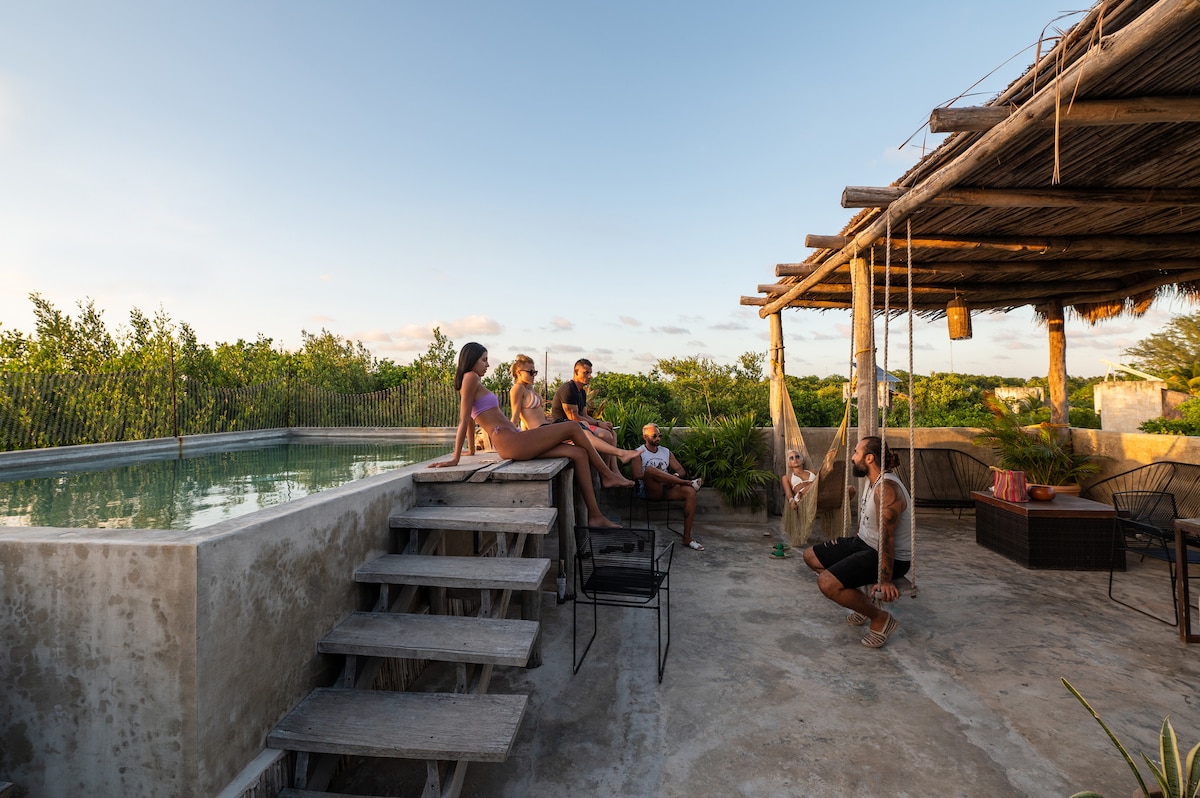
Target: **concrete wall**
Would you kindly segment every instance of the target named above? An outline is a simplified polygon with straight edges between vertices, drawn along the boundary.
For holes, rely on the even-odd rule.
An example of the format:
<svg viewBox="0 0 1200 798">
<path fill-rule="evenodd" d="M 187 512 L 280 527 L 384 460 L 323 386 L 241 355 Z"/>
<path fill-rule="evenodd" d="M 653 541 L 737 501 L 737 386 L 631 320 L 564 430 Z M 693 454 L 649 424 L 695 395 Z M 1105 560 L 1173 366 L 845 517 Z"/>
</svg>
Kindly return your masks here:
<svg viewBox="0 0 1200 798">
<path fill-rule="evenodd" d="M 1200 437 L 1176 435 L 1163 435 L 1139 433 L 1124 434 L 1111 431 L 1073 428 L 1071 432 L 1073 444 L 1078 452 L 1095 455 L 1101 457 L 1101 473 L 1088 484 L 1127 471 L 1142 465 L 1160 461 L 1173 461 L 1200 464 Z"/>
<path fill-rule="evenodd" d="M 1143 422 L 1158 417 L 1179 418 L 1178 407 L 1181 400 L 1188 398 L 1184 393 L 1167 390 L 1167 382 L 1155 380 L 1139 381 L 1104 381 L 1094 385 L 1094 407 L 1100 415 L 1102 429 L 1113 432 L 1136 433 Z"/>
<path fill-rule="evenodd" d="M 412 467 L 356 482 L 195 532 L 80 530 L 0 527 L 0 684 L 0 779 L 10 780 L 33 796 L 96 795 L 213 796 L 262 750 L 266 732 L 313 687 L 329 684 L 332 661 L 316 655 L 315 642 L 349 612 L 368 606 L 370 599 L 352 580 L 353 568 L 391 549 L 387 517 L 394 505 L 410 506 L 413 500 Z"/>
</svg>

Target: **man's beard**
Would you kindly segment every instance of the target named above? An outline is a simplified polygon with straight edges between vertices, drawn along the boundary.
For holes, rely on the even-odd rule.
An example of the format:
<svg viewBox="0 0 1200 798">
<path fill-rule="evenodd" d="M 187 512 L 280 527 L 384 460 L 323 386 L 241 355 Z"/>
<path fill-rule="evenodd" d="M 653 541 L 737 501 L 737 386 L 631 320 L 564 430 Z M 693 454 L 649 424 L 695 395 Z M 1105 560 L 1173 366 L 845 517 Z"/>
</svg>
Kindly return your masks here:
<svg viewBox="0 0 1200 798">
<path fill-rule="evenodd" d="M 854 477 L 861 478 L 869 476 L 869 470 L 865 465 L 861 465 L 851 462 L 851 472 Z"/>
</svg>

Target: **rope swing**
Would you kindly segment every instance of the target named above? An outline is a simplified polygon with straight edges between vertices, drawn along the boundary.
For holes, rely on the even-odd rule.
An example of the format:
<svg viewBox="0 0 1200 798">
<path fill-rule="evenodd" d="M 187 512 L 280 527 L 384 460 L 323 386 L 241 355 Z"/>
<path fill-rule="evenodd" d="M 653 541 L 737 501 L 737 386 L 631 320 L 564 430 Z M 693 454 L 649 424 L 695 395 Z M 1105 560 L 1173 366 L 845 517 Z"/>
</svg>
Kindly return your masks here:
<svg viewBox="0 0 1200 798">
<path fill-rule="evenodd" d="M 915 435 L 913 393 L 914 388 L 913 367 L 913 283 L 911 222 L 907 221 L 907 234 L 908 370 L 909 386 L 908 391 L 909 475 L 910 503 L 912 502 L 911 493 L 915 492 Z M 886 217 L 885 248 L 885 272 L 883 348 L 883 369 L 886 404 L 881 415 L 880 436 L 886 446 L 888 409 L 890 405 L 890 394 L 888 366 L 890 322 L 892 227 L 890 209 Z M 916 510 L 910 506 L 909 510 L 910 542 L 913 554 L 907 578 L 910 584 L 910 596 L 915 598 L 917 594 L 915 533 L 916 527 Z M 883 512 L 877 512 L 879 540 L 883 541 Z M 883 560 L 881 552 L 878 565 L 877 580 L 882 581 Z M 872 274 L 874 264 L 872 257 Z"/>
</svg>

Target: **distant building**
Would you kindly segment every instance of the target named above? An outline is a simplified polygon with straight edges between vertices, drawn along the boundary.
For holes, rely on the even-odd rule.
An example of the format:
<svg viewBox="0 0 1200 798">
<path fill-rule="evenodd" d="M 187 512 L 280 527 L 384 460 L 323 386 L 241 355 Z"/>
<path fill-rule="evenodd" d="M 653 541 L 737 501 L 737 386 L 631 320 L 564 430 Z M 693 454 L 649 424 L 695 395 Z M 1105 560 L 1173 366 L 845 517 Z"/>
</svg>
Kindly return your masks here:
<svg viewBox="0 0 1200 798">
<path fill-rule="evenodd" d="M 1140 425 L 1148 420 L 1161 417 L 1172 419 L 1181 418 L 1178 408 L 1181 403 L 1190 397 L 1186 393 L 1169 389 L 1166 382 L 1161 380 L 1115 381 L 1105 380 L 1094 385 L 1094 407 L 1101 419 L 1101 430 L 1117 432 L 1137 432 Z"/>
<path fill-rule="evenodd" d="M 1023 402 L 1030 401 L 1037 407 L 1045 404 L 1045 393 L 1043 387 L 1020 386 L 1018 387 L 997 387 L 994 392 L 997 399 L 1002 402 L 1016 413 Z"/>
</svg>

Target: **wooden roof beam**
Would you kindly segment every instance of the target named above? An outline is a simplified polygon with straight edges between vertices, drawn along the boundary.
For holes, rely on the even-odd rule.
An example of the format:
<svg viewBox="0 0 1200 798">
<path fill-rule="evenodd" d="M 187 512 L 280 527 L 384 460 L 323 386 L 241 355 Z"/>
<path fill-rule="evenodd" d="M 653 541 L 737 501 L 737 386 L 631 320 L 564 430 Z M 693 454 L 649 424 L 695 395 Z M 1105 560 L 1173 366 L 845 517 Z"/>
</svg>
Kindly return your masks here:
<svg viewBox="0 0 1200 798">
<path fill-rule="evenodd" d="M 902 229 L 904 221 L 930 201 L 957 185 L 962 178 L 983 163 L 992 161 L 1004 146 L 1025 132 L 1030 121 L 1052 116 L 1063 93 L 1073 93 L 1085 85 L 1102 85 L 1109 75 L 1126 64 L 1129 59 L 1151 47 L 1162 37 L 1196 22 L 1200 15 L 1200 4 L 1193 0 L 1160 0 L 1118 32 L 1105 37 L 1104 45 L 1089 52 L 1088 57 L 1074 62 L 1059 74 L 1055 86 L 1043 87 L 1022 106 L 1022 118 L 1011 118 L 984 133 L 952 161 L 926 176 L 892 208 L 892 213 L 880 216 L 865 223 L 851 242 L 827 258 L 814 273 L 793 286 L 786 294 L 760 308 L 759 314 L 762 319 L 785 307 L 836 268 L 850 261 L 857 250 L 882 237 L 889 224 L 895 229 Z"/>
<path fill-rule="evenodd" d="M 969 301 L 976 296 L 987 298 L 1009 295 L 1020 295 L 1027 292 L 1048 296 L 1070 293 L 1107 293 L 1115 291 L 1129 290 L 1133 293 L 1140 293 L 1129 288 L 1128 284 L 1118 279 L 1088 280 L 1085 284 L 1078 280 L 1040 281 L 1022 281 L 1018 287 L 1008 283 L 976 284 L 951 283 L 914 285 L 912 289 L 914 296 L 938 296 L 945 295 L 951 298 L 956 294 Z M 845 294 L 849 292 L 849 285 L 831 285 L 824 283 L 809 290 L 811 295 L 823 298 L 828 294 Z M 908 286 L 892 284 L 891 291 L 893 296 L 905 296 Z M 875 295 L 884 296 L 884 287 L 876 283 Z M 1161 282 L 1174 282 L 1169 278 L 1162 278 Z M 786 289 L 788 285 L 774 286 Z M 773 286 L 759 286 L 767 289 Z"/>
<path fill-rule="evenodd" d="M 1076 278 L 1082 273 L 1113 272 L 1120 274 L 1143 272 L 1152 270 L 1167 271 L 1187 271 L 1200 268 L 1200 258 L 1179 258 L 1165 259 L 1149 258 L 1133 260 L 1128 258 L 1098 259 L 1082 259 L 1066 257 L 1056 257 L 1048 259 L 1012 261 L 922 261 L 912 269 L 914 275 L 925 276 L 950 275 L 964 275 L 970 279 L 976 279 L 975 273 L 982 272 L 1018 274 L 1038 274 L 1063 271 Z M 805 276 L 814 270 L 814 264 L 800 264 L 807 268 L 799 268 L 786 264 L 780 264 L 776 268 L 778 277 Z M 907 265 L 893 263 L 892 268 L 902 281 L 907 271 Z M 886 264 L 876 262 L 875 273 L 881 274 L 885 272 Z"/>
<path fill-rule="evenodd" d="M 795 263 L 789 264 L 776 264 L 775 273 L 777 277 L 796 276 L 809 276 L 817 268 L 815 264 Z"/>
<path fill-rule="evenodd" d="M 1102 251 L 1116 251 L 1131 249 L 1148 252 L 1179 249 L 1187 250 L 1200 249 L 1200 235 L 1188 234 L 1164 235 L 1094 236 L 1030 238 L 1018 237 L 963 237 L 947 236 L 939 237 L 917 236 L 912 239 L 913 249 L 958 250 L 978 249 L 1046 254 L 1052 252 L 1066 253 L 1075 246 Z M 805 237 L 805 246 L 810 248 L 840 250 L 853 239 L 839 235 L 810 235 Z M 906 238 L 893 235 L 892 246 L 898 249 L 906 248 L 908 244 Z M 815 264 L 780 264 L 777 268 L 777 276 L 792 276 L 779 271 L 780 267 L 796 265 L 814 269 Z M 872 245 L 882 245 L 884 241 L 880 239 Z"/>
<path fill-rule="evenodd" d="M 961 188 L 947 189 L 923 204 L 928 207 L 1055 207 L 1070 208 L 1089 207 L 1195 207 L 1200 206 L 1200 189 L 1077 189 L 1063 188 L 1029 189 Z M 886 208 L 907 194 L 911 189 L 896 186 L 882 187 L 849 186 L 844 189 L 841 200 L 842 208 Z"/>
<path fill-rule="evenodd" d="M 1158 123 L 1189 123 L 1200 122 L 1200 97 L 1137 97 L 1109 100 L 1079 100 L 1061 105 L 1058 123 L 1061 127 L 1101 126 Z M 1009 106 L 982 106 L 958 108 L 946 107 L 933 109 L 929 122 L 930 132 L 937 133 L 968 132 L 987 131 L 1014 115 L 1020 115 L 1020 109 Z M 1051 128 L 1055 126 L 1055 117 L 1033 120 L 1038 127 Z"/>
</svg>

